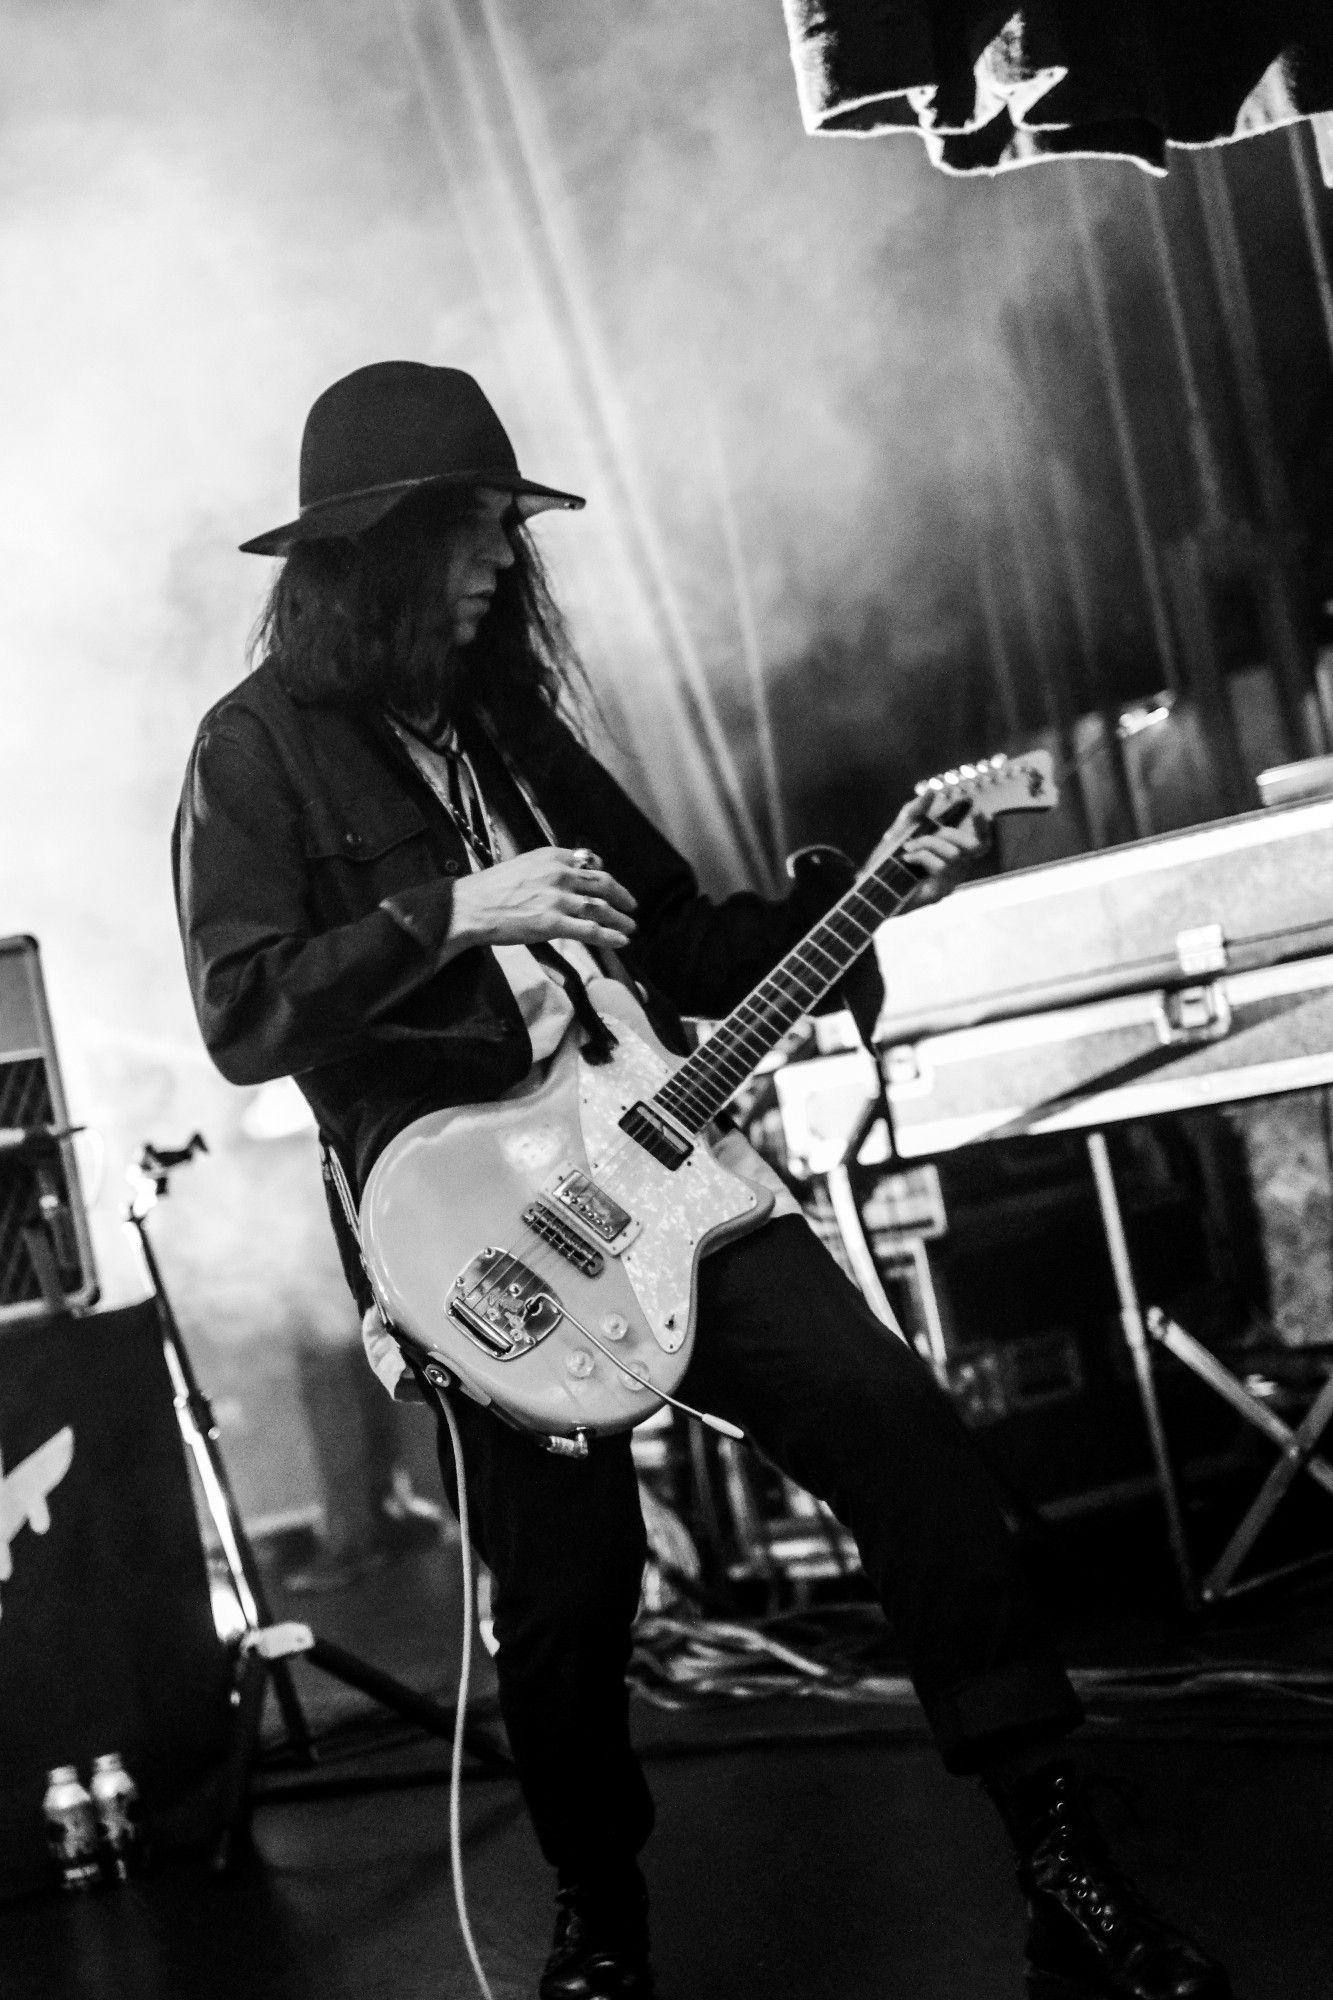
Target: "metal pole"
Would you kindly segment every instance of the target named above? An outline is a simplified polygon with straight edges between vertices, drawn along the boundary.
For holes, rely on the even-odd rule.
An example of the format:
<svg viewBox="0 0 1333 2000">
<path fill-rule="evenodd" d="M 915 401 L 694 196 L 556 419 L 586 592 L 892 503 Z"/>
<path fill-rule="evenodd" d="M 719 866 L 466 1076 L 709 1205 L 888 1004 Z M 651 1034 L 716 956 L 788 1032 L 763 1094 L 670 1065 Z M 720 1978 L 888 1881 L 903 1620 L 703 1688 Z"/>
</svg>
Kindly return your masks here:
<svg viewBox="0 0 1333 2000">
<path fill-rule="evenodd" d="M 1151 1445 L 1157 1481 L 1166 1516 L 1169 1540 L 1187 1610 L 1199 1609 L 1199 1596 L 1184 1530 L 1183 1517 L 1156 1392 L 1149 1340 L 1130 1257 L 1104 1132 L 1090 1131 L 1086 1140 L 1120 1307 L 1120 1319 L 1131 1357 Z"/>
<path fill-rule="evenodd" d="M 831 1168 L 826 1175 L 826 1182 L 837 1226 L 861 1291 L 875 1314 L 890 1331 L 907 1345 L 907 1339 L 892 1310 L 860 1217 L 846 1164 Z"/>
<path fill-rule="evenodd" d="M 125 1216 L 136 1232 L 153 1292 L 166 1362 L 175 1394 L 175 1405 L 183 1439 L 193 1456 L 210 1515 L 249 1634 L 272 1627 L 273 1621 L 260 1572 L 243 1526 L 226 1466 L 217 1445 L 217 1429 L 211 1405 L 199 1387 L 147 1233 L 145 1212 L 132 1202 Z M 301 1763 L 312 1764 L 315 1754 L 308 1725 L 285 1659 L 267 1663 L 290 1747 Z"/>
</svg>

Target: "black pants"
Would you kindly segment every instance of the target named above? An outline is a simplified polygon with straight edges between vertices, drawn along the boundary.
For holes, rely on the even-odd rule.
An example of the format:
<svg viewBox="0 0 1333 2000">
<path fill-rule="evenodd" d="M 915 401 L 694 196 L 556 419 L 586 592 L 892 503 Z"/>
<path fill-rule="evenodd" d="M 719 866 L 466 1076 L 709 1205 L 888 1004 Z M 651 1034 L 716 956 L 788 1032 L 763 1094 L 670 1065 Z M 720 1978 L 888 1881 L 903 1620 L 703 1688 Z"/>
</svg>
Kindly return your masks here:
<svg viewBox="0 0 1333 2000">
<path fill-rule="evenodd" d="M 974 1771 L 1003 1740 L 1070 1729 L 1081 1711 L 1031 1602 L 993 1486 L 954 1410 L 918 1357 L 883 1327 L 802 1220 L 784 1217 L 706 1258 L 700 1266 L 698 1343 L 680 1394 L 739 1425 L 780 1468 L 828 1504 L 849 1530 L 907 1656 L 912 1678 L 949 1769 Z M 569 1875 L 613 1865 L 638 1851 L 652 1829 L 653 1803 L 629 1742 L 626 1669 L 646 1547 L 628 1435 L 594 1441 L 584 1462 L 557 1458 L 456 1393 L 476 1548 L 492 1572 L 501 1705 L 524 1793 L 546 1859 Z M 441 1421 L 441 1456 L 446 1488 L 455 1498 L 452 1451 Z"/>
</svg>

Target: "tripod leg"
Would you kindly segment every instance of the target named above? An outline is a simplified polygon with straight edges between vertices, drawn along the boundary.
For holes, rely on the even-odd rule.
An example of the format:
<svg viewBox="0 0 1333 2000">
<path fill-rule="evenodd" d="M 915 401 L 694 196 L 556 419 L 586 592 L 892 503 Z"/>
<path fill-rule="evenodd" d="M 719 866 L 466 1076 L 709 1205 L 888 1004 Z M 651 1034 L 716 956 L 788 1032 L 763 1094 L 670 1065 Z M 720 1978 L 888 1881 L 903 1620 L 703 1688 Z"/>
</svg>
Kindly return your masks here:
<svg viewBox="0 0 1333 2000">
<path fill-rule="evenodd" d="M 256 1753 L 269 1665 L 258 1651 L 251 1649 L 242 1654 L 237 1684 L 233 1692 L 234 1711 L 229 1757 L 223 1776 L 220 1804 L 221 1828 L 211 1862 L 215 1873 L 230 1870 L 245 1845 L 250 1815 L 250 1779 Z"/>
<path fill-rule="evenodd" d="M 311 1664 L 365 1693 L 385 1707 L 446 1740 L 453 1738 L 456 1709 L 439 1704 L 332 1642 L 317 1638 L 304 1655 Z M 478 1761 L 495 1770 L 513 1768 L 509 1756 L 485 1731 L 470 1725 L 465 1729 L 464 1744 Z"/>
<path fill-rule="evenodd" d="M 289 1747 L 299 1763 L 308 1767 L 315 1763 L 317 1754 L 311 1736 L 308 1723 L 298 1697 L 287 1661 L 280 1658 L 269 1661 L 275 1696 L 282 1716 Z"/>
<path fill-rule="evenodd" d="M 1152 1453 L 1157 1484 L 1166 1519 L 1168 1537 L 1186 1609 L 1192 1612 L 1199 1610 L 1199 1594 L 1185 1532 L 1183 1516 L 1156 1391 L 1148 1334 L 1130 1259 L 1121 1210 L 1103 1132 L 1091 1131 L 1085 1136 L 1119 1303 L 1121 1324 L 1133 1366 Z"/>
</svg>

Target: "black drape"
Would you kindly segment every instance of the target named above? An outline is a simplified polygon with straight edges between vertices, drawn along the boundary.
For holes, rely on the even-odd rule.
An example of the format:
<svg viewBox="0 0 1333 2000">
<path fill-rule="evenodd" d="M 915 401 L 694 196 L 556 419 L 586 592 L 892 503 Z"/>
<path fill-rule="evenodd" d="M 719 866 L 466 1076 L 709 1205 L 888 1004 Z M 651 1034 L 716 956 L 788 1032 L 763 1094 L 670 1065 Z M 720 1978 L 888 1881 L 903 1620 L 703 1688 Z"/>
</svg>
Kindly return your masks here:
<svg viewBox="0 0 1333 2000">
<path fill-rule="evenodd" d="M 1327 0 L 1036 0 L 1019 8 L 977 0 L 784 0 L 803 116 L 810 133 L 880 134 L 905 129 L 920 132 L 935 163 L 954 173 L 988 172 L 1056 154 L 1120 156 L 1160 171 L 1169 143 L 1206 146 L 1333 109 L 1333 9 Z M 1326 178 L 1333 172 L 1333 136 L 1320 132 Z"/>
</svg>

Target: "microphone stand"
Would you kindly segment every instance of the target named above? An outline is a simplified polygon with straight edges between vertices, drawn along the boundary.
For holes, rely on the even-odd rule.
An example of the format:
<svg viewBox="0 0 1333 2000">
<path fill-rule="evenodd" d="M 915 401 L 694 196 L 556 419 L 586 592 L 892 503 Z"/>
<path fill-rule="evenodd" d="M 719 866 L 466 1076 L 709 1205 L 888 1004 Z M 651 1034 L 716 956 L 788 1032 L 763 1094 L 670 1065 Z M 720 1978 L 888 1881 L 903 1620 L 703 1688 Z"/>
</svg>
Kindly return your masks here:
<svg viewBox="0 0 1333 2000">
<path fill-rule="evenodd" d="M 335 1643 L 318 1637 L 304 1621 L 274 1622 L 259 1564 L 241 1517 L 220 1446 L 214 1412 L 197 1379 L 146 1227 L 157 1202 L 169 1193 L 171 1172 L 208 1148 L 198 1132 L 183 1148 L 169 1149 L 145 1145 L 131 1174 L 133 1193 L 124 1218 L 136 1232 L 150 1283 L 182 1438 L 191 1454 L 244 1624 L 239 1640 L 237 1681 L 233 1688 L 231 1741 L 220 1801 L 221 1830 L 213 1854 L 214 1869 L 229 1870 L 244 1848 L 252 1803 L 250 1789 L 266 1692 L 270 1681 L 282 1717 L 288 1749 L 300 1765 L 310 1768 L 319 1754 L 293 1680 L 290 1662 L 297 1656 L 439 1738 L 452 1740 L 456 1710 L 429 1698 Z M 463 1741 L 476 1760 L 493 1771 L 513 1770 L 509 1755 L 483 1728 L 469 1723 Z"/>
</svg>

